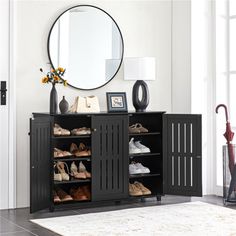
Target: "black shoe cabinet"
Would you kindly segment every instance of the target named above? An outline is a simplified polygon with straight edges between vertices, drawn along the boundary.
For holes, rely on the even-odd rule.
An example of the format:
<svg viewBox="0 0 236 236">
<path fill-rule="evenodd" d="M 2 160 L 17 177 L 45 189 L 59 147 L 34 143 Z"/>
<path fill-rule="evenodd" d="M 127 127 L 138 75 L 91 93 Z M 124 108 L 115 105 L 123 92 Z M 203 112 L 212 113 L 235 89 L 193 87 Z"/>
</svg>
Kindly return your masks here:
<svg viewBox="0 0 236 236">
<path fill-rule="evenodd" d="M 30 119 L 30 211 L 31 213 L 47 208 L 52 211 L 56 208 L 67 207 L 65 206 L 84 207 L 89 206 L 106 201 L 116 201 L 127 200 L 137 198 L 156 197 L 159 201 L 164 194 L 184 195 L 191 196 L 202 196 L 201 125 L 201 115 L 179 114 L 167 114 L 164 112 L 140 112 L 118 113 L 105 113 L 101 113 L 87 114 L 83 113 L 73 114 L 56 114 L 52 115 L 44 113 L 33 113 L 33 118 Z M 82 180 L 70 178 L 70 181 L 54 181 L 54 162 L 59 160 L 65 162 L 70 166 L 72 160 L 78 165 L 81 160 L 91 174 L 91 179 Z M 58 187 L 69 193 L 70 188 L 82 185 L 88 185 L 91 190 L 91 200 L 87 201 L 74 201 L 57 204 L 53 202 L 53 190 Z M 73 157 L 54 158 L 53 153 L 54 147 L 64 150 L 69 150 L 71 143 L 75 143 L 78 145 L 82 142 L 91 149 L 91 156 L 81 157 Z M 63 136 L 55 137 L 53 134 L 53 127 L 56 122 L 62 127 L 69 130 L 82 127 L 90 127 L 92 132 L 91 135 L 76 136 Z M 133 183 L 138 180 L 146 187 L 151 190 L 151 195 L 133 197 L 129 195 L 129 183 Z M 129 142 L 131 138 L 150 148 L 151 153 L 129 154 Z M 143 174 L 129 175 L 129 165 L 132 161 L 139 162 L 150 169 L 150 174 Z M 148 129 L 148 133 L 131 134 L 128 130 L 129 126 L 138 122 Z"/>
</svg>

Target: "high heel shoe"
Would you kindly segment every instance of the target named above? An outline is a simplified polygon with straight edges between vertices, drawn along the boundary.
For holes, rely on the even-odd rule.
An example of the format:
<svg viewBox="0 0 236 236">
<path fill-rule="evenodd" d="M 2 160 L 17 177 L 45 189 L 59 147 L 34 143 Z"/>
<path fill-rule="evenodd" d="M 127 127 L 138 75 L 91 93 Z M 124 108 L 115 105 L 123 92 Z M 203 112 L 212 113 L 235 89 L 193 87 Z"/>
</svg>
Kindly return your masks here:
<svg viewBox="0 0 236 236">
<path fill-rule="evenodd" d="M 85 173 L 81 172 L 78 172 L 78 169 L 74 161 L 73 161 L 70 168 L 71 172 L 71 176 L 75 177 L 73 178 L 82 179 L 86 179 L 86 177 Z"/>
<path fill-rule="evenodd" d="M 62 177 L 62 180 L 69 181 L 69 174 L 68 175 L 65 170 L 65 165 L 67 169 L 67 172 L 69 173 L 69 169 L 67 164 L 64 162 L 59 162 L 61 161 L 57 162 L 57 167 Z"/>
<path fill-rule="evenodd" d="M 78 157 L 83 156 L 90 156 L 91 154 L 90 148 L 89 150 L 85 145 L 86 144 L 80 143 L 79 147 L 74 143 L 72 143 L 70 147 L 70 152 L 73 154 Z"/>
<path fill-rule="evenodd" d="M 91 173 L 86 170 L 86 168 L 82 162 L 81 160 L 79 163 L 79 172 L 81 172 L 85 174 L 86 176 L 86 178 L 91 178 Z"/>
<path fill-rule="evenodd" d="M 56 173 L 55 171 L 56 167 L 56 164 L 54 164 L 54 181 L 62 181 L 62 175 L 60 173 Z"/>
</svg>

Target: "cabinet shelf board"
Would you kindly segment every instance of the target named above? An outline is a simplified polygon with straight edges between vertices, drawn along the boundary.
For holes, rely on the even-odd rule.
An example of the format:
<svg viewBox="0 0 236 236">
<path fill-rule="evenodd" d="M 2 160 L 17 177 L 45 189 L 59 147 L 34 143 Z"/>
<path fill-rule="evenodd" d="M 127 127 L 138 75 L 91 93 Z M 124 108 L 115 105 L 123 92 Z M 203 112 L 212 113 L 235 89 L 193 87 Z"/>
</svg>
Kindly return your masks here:
<svg viewBox="0 0 236 236">
<path fill-rule="evenodd" d="M 91 179 L 72 179 L 68 181 L 54 181 L 54 185 L 68 184 L 75 183 L 87 183 L 91 182 Z"/>
<path fill-rule="evenodd" d="M 130 179 L 137 178 L 150 177 L 154 177 L 162 175 L 158 173 L 152 174 L 153 173 L 148 173 L 146 174 L 130 174 L 129 177 Z"/>
<path fill-rule="evenodd" d="M 68 157 L 54 158 L 53 157 L 53 161 L 91 161 L 91 156 L 80 157 L 72 156 L 66 156 Z"/>
<path fill-rule="evenodd" d="M 76 135 L 72 135 L 68 136 L 52 136 L 53 141 L 54 140 L 69 139 L 78 139 L 87 138 L 91 138 L 91 135 L 80 135 L 74 136 Z"/>
<path fill-rule="evenodd" d="M 155 135 L 159 135 L 162 133 L 160 132 L 149 132 L 145 133 L 129 133 L 129 136 L 148 136 Z"/>
<path fill-rule="evenodd" d="M 159 156 L 162 154 L 158 153 L 139 153 L 135 154 L 129 154 L 130 157 L 141 157 L 148 156 L 146 157 L 151 156 Z"/>
<path fill-rule="evenodd" d="M 91 200 L 70 200 L 72 201 L 68 201 L 55 203 L 53 204 L 56 206 L 68 204 L 74 204 L 82 202 L 91 202 Z"/>
<path fill-rule="evenodd" d="M 158 196 L 155 194 L 148 194 L 150 195 L 146 195 L 134 196 L 129 196 L 130 199 L 136 199 L 149 198 L 153 198 Z"/>
</svg>

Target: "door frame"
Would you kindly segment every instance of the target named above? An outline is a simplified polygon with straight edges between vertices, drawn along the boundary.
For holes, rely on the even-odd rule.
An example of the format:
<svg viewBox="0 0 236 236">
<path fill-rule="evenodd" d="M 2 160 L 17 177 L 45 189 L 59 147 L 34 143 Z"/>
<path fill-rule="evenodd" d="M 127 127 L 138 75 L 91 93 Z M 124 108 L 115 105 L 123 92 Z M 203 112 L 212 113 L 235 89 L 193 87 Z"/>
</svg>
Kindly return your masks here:
<svg viewBox="0 0 236 236">
<path fill-rule="evenodd" d="M 8 107 L 7 111 L 8 115 L 8 141 L 7 139 L 8 147 L 7 145 L 8 151 L 8 158 L 7 156 L 8 164 L 8 206 L 3 208 L 10 209 L 16 208 L 16 93 L 15 86 L 16 82 L 15 71 L 15 49 L 16 35 L 15 31 L 16 19 L 16 11 L 15 7 L 16 3 L 15 0 L 5 0 L 8 5 L 8 10 L 6 18 L 8 18 L 7 25 L 8 23 L 7 31 L 9 40 L 8 49 L 8 62 L 6 63 L 8 66 L 8 71 L 7 98 Z"/>
</svg>

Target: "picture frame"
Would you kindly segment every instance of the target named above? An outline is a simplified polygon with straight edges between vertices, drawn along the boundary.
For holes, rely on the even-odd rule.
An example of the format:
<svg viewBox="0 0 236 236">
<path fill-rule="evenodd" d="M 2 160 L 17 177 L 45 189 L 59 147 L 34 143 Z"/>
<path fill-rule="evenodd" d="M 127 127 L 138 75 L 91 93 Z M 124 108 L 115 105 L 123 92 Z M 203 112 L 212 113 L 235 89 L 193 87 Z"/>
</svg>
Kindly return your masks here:
<svg viewBox="0 0 236 236">
<path fill-rule="evenodd" d="M 126 93 L 124 92 L 108 92 L 106 93 L 107 103 L 107 108 L 108 112 L 127 112 L 127 104 Z"/>
</svg>

